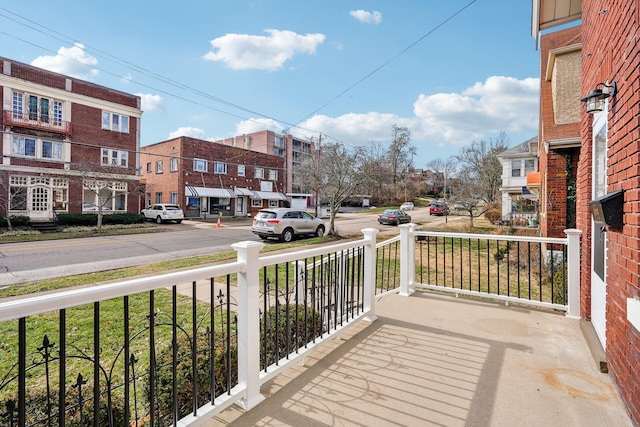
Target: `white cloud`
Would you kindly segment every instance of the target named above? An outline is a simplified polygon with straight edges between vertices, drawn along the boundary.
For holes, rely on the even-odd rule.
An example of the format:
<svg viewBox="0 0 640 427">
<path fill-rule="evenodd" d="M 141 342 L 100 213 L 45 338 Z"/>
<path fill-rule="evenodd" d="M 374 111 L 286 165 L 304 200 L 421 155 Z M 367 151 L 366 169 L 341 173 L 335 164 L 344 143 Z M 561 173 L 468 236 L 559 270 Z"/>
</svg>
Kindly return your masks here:
<svg viewBox="0 0 640 427">
<path fill-rule="evenodd" d="M 142 106 L 141 107 L 143 111 L 156 111 L 164 109 L 164 102 L 163 98 L 159 95 L 145 94 L 139 93 L 134 94 L 141 97 L 141 102 Z"/>
<path fill-rule="evenodd" d="M 484 82 L 479 82 L 459 93 L 441 93 L 430 95 L 421 94 L 414 103 L 414 113 L 419 124 L 412 132 L 412 137 L 447 144 L 465 145 L 472 141 L 488 137 L 503 131 L 507 133 L 528 132 L 536 134 L 538 129 L 538 119 L 539 79 L 535 78 L 517 79 L 512 77 L 492 76 Z"/>
<path fill-rule="evenodd" d="M 382 20 L 382 14 L 376 10 L 371 12 L 363 10 L 354 10 L 350 11 L 350 15 L 357 20 L 363 23 L 372 24 L 380 24 Z"/>
<path fill-rule="evenodd" d="M 280 123 L 272 119 L 263 118 L 259 118 L 242 121 L 237 125 L 235 136 L 239 135 L 248 134 L 261 131 L 268 129 L 278 133 L 282 132 L 284 129 Z"/>
<path fill-rule="evenodd" d="M 363 145 L 369 141 L 390 141 L 392 136 L 392 125 L 405 126 L 412 129 L 414 120 L 400 117 L 394 114 L 371 112 L 367 113 L 349 113 L 334 118 L 323 115 L 317 115 L 300 124 L 300 127 L 304 130 L 296 129 L 296 132 L 302 133 L 308 138 L 318 138 L 319 133 L 314 134 L 306 129 L 322 129 L 322 133 L 326 134 L 330 138 L 338 140 L 346 144 Z"/>
<path fill-rule="evenodd" d="M 200 139 L 205 139 L 205 132 L 203 129 L 191 127 L 180 127 L 175 131 L 169 133 L 169 139 L 176 138 L 182 136 L 190 137 Z"/>
<path fill-rule="evenodd" d="M 89 55 L 84 51 L 84 45 L 81 43 L 77 43 L 72 47 L 68 48 L 62 47 L 57 51 L 57 55 L 53 56 L 42 56 L 38 57 L 31 62 L 31 65 L 62 74 L 86 80 L 89 80 L 100 72 L 93 67 L 97 66 L 98 62 L 96 58 Z"/>
<path fill-rule="evenodd" d="M 533 136 L 538 132 L 538 116 L 539 80 L 535 78 L 518 79 L 509 77 L 491 76 L 484 82 L 480 82 L 458 93 L 438 93 L 430 95 L 421 94 L 414 103 L 414 116 L 408 117 L 377 112 L 359 113 L 350 113 L 335 117 L 317 115 L 300 124 L 293 132 L 309 138 L 313 137 L 317 140 L 319 134 L 323 133 L 330 139 L 335 139 L 351 145 L 362 145 L 369 141 L 390 142 L 392 137 L 392 126 L 396 125 L 408 128 L 411 132 L 411 139 L 425 158 L 437 157 L 447 150 L 454 150 L 471 142 L 494 137 L 503 130 L 508 134 L 527 133 Z M 305 129 L 319 130 L 314 133 Z"/>
<path fill-rule="evenodd" d="M 266 29 L 267 36 L 259 36 L 243 34 L 228 34 L 210 41 L 213 50 L 203 56 L 206 60 L 222 62 L 229 68 L 241 70 L 248 69 L 255 69 L 273 71 L 280 69 L 284 66 L 285 62 L 291 59 L 298 52 L 314 54 L 317 47 L 323 43 L 325 39 L 324 34 L 313 34 L 299 35 L 294 32 Z"/>
</svg>

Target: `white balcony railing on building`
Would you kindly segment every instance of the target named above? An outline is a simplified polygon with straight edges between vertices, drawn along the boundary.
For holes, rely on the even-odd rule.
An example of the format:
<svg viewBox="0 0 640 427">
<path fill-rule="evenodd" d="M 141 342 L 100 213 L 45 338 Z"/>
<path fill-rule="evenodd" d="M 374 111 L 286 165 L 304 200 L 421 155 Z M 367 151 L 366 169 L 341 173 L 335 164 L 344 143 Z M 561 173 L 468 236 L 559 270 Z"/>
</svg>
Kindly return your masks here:
<svg viewBox="0 0 640 427">
<path fill-rule="evenodd" d="M 260 256 L 261 242 L 243 242 L 232 245 L 238 256 L 234 262 L 45 295 L 26 297 L 0 303 L 0 326 L 3 332 L 3 361 L 0 365 L 0 425 L 64 424 L 77 422 L 107 425 L 157 424 L 197 425 L 235 403 L 248 411 L 264 399 L 259 389 L 264 383 L 359 320 L 375 321 L 375 298 L 392 291 L 408 297 L 418 287 L 537 305 L 566 312 L 571 316 L 578 316 L 579 231 L 568 231 L 568 239 L 523 238 L 415 231 L 415 224 L 400 226 L 400 236 L 376 244 L 376 229 L 367 229 L 360 240 L 276 255 Z"/>
</svg>

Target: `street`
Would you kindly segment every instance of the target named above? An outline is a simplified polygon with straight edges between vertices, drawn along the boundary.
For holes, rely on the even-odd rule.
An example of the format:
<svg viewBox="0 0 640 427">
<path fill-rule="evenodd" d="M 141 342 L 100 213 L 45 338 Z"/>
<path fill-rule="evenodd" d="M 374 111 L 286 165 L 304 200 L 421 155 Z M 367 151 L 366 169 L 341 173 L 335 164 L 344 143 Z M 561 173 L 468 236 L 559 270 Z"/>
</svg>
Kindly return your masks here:
<svg viewBox="0 0 640 427">
<path fill-rule="evenodd" d="M 260 241 L 259 237 L 251 233 L 251 218 L 244 219 L 228 219 L 218 228 L 215 223 L 198 221 L 186 221 L 181 224 L 166 224 L 160 225 L 167 232 L 115 236 L 111 236 L 5 244 L 0 245 L 0 287 L 50 278 L 108 270 L 231 250 L 231 244 L 241 241 Z M 382 235 L 394 236 L 398 231 L 397 227 L 378 225 L 375 214 L 356 212 L 342 213 L 336 218 L 335 227 L 339 234 L 357 235 L 363 228 L 378 228 Z M 429 223 L 434 226 L 445 222 L 445 217 L 431 217 L 425 207 L 410 211 L 413 222 Z M 329 222 L 327 218 L 325 222 L 328 230 Z M 450 221 L 460 217 L 449 217 Z"/>
</svg>

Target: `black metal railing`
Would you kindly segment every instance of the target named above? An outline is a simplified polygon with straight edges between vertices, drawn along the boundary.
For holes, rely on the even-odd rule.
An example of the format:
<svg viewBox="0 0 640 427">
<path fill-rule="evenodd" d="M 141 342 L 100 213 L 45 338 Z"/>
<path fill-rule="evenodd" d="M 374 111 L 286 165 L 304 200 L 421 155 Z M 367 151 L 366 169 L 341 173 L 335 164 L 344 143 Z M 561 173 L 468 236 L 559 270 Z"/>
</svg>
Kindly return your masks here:
<svg viewBox="0 0 640 427">
<path fill-rule="evenodd" d="M 235 325 L 235 301 L 229 297 L 231 290 L 231 274 L 218 280 L 211 277 L 206 293 L 215 296 L 210 303 L 202 301 L 194 280 L 190 297 L 179 294 L 176 286 L 63 309 L 56 312 L 26 317 L 0 324 L 3 330 L 3 359 L 0 381 L 0 425 L 16 426 L 89 425 L 101 426 L 158 425 L 175 425 L 176 421 L 230 391 L 237 383 L 237 368 L 233 352 L 237 347 Z"/>
<path fill-rule="evenodd" d="M 567 245 L 548 242 L 540 239 L 511 236 L 474 236 L 416 233 L 416 284 L 435 289 L 446 289 L 500 298 L 507 298 L 538 303 L 551 307 L 562 308 L 567 306 L 568 282 L 567 257 Z"/>
</svg>

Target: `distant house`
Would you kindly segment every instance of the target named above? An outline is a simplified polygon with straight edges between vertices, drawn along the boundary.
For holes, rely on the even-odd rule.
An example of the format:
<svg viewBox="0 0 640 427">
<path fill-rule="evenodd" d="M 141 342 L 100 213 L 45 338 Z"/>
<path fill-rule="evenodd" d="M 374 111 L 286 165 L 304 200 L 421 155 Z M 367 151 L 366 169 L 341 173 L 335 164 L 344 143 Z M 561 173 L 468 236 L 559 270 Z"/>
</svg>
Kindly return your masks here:
<svg viewBox="0 0 640 427">
<path fill-rule="evenodd" d="M 502 184 L 500 188 L 502 195 L 502 215 L 504 221 L 511 221 L 517 216 L 526 219 L 537 219 L 537 206 L 538 196 L 527 187 L 527 175 L 531 173 L 537 172 L 538 168 L 537 149 L 538 151 L 538 137 L 533 138 L 504 151 L 497 156 L 502 164 Z"/>
<path fill-rule="evenodd" d="M 138 176 L 140 137 L 140 97 L 0 57 L 0 98 L 2 105 L 0 124 L 2 131 L 2 161 L 0 165 L 0 214 L 7 216 L 16 215 L 27 216 L 33 221 L 51 221 L 57 213 L 79 213 L 101 209 L 105 212 L 138 212 L 143 201 L 139 188 Z"/>
<path fill-rule="evenodd" d="M 146 204 L 161 203 L 179 204 L 183 209 L 186 217 L 197 218 L 204 218 L 221 215 L 226 216 L 245 216 L 254 214 L 263 207 L 281 207 L 288 203 L 287 196 L 283 193 L 286 171 L 283 157 L 258 152 L 204 140 L 187 137 L 179 137 L 140 148 L 141 150 L 142 175 L 146 188 Z"/>
</svg>

